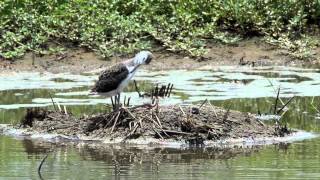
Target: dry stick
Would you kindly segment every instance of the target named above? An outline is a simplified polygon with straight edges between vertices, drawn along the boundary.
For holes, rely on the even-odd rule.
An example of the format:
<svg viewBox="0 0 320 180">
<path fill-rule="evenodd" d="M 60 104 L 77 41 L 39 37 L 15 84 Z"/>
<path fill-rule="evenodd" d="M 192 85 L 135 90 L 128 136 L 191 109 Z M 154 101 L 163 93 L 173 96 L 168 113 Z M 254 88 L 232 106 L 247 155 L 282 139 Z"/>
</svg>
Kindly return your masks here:
<svg viewBox="0 0 320 180">
<path fill-rule="evenodd" d="M 209 100 L 207 99 L 205 99 L 199 107 L 199 111 L 203 105 Z"/>
<path fill-rule="evenodd" d="M 158 123 L 148 116 L 145 116 L 149 119 L 156 125 L 160 128 L 162 128 Z"/>
<path fill-rule="evenodd" d="M 137 94 L 138 92 L 139 97 L 143 97 L 143 95 L 141 94 L 139 89 L 135 80 L 133 80 L 134 82 L 135 87 Z"/>
<path fill-rule="evenodd" d="M 56 102 L 58 107 L 58 108 L 60 112 L 62 111 L 61 107 L 58 101 Z"/>
<path fill-rule="evenodd" d="M 156 129 L 152 127 L 153 131 L 157 133 L 155 134 L 159 134 L 157 135 L 162 139 L 164 139 L 161 135 Z"/>
<path fill-rule="evenodd" d="M 277 105 L 279 97 L 280 89 L 279 87 L 278 89 L 277 96 L 275 102 L 274 110 L 274 114 L 276 114 L 277 110 Z"/>
<path fill-rule="evenodd" d="M 260 125 L 265 126 L 265 125 L 260 119 L 256 118 L 256 119 Z"/>
<path fill-rule="evenodd" d="M 137 124 L 136 124 L 132 131 L 120 142 L 124 143 L 127 139 L 129 137 L 134 133 L 139 125 Z"/>
<path fill-rule="evenodd" d="M 125 95 L 123 103 L 125 107 L 126 105 L 126 97 Z"/>
<path fill-rule="evenodd" d="M 127 111 L 127 112 L 134 120 L 138 119 L 129 111 L 130 110 L 126 108 L 122 108 L 126 111 Z"/>
<path fill-rule="evenodd" d="M 180 105 L 178 105 L 180 110 L 183 114 L 185 117 L 186 115 L 186 113 L 185 113 Z"/>
<path fill-rule="evenodd" d="M 131 117 L 136 120 L 137 118 L 128 110 L 130 109 L 124 108 L 124 110 L 126 110 Z M 141 128 L 142 128 L 142 122 L 141 118 L 138 118 Z"/>
<path fill-rule="evenodd" d="M 216 118 L 218 117 L 216 112 L 213 106 L 210 102 L 209 100 L 208 103 L 212 109 Z"/>
<path fill-rule="evenodd" d="M 49 154 L 49 153 L 44 156 L 44 157 L 41 161 L 38 167 L 38 174 L 40 179 L 42 180 L 43 178 L 41 174 L 41 169 L 43 164 L 47 158 Z"/>
<path fill-rule="evenodd" d="M 65 115 L 68 115 L 68 113 L 65 105 L 64 108 Z"/>
<path fill-rule="evenodd" d="M 278 110 L 277 113 L 278 114 L 288 105 L 295 96 L 293 96 L 293 98 L 292 96 L 284 106 L 283 104 L 283 107 Z"/>
<path fill-rule="evenodd" d="M 154 114 L 156 118 L 156 119 L 158 122 L 161 128 L 162 128 L 162 125 L 159 118 L 158 117 L 156 113 Z"/>
<path fill-rule="evenodd" d="M 49 95 L 51 99 L 53 106 L 56 112 L 57 112 L 57 110 L 54 102 L 52 97 L 50 93 L 49 94 Z"/>
<path fill-rule="evenodd" d="M 111 130 L 110 134 L 114 132 L 113 131 L 115 127 L 119 117 L 121 113 L 121 111 L 119 111 L 114 121 L 114 123 Z"/>
<path fill-rule="evenodd" d="M 180 131 L 168 130 L 162 130 L 162 131 L 170 133 L 181 134 L 189 135 L 193 135 L 193 133 L 189 133 Z M 155 130 L 159 130 L 161 129 L 157 129 Z"/>
<path fill-rule="evenodd" d="M 135 124 L 133 123 L 135 122 L 131 121 L 129 123 L 129 129 L 131 132 L 132 127 L 131 123 Z"/>
</svg>

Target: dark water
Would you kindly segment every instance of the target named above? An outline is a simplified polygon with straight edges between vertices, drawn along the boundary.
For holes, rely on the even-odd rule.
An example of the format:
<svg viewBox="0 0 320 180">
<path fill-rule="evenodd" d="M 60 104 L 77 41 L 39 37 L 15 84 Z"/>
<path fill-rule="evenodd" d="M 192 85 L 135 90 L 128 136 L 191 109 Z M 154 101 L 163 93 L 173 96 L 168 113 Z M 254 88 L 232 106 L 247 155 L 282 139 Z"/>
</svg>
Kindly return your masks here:
<svg viewBox="0 0 320 180">
<path fill-rule="evenodd" d="M 316 138 L 284 144 L 242 148 L 238 147 L 221 149 L 217 148 L 169 148 L 146 146 L 133 147 L 127 146 L 114 146 L 110 145 L 98 146 L 91 144 L 50 143 L 37 140 L 17 139 L 6 136 L 0 136 L 0 179 L 38 179 L 37 168 L 42 158 L 48 153 L 50 153 L 42 168 L 42 175 L 44 179 L 163 179 L 320 179 L 320 139 Z M 319 104 L 320 88 L 320 74 L 318 70 L 313 69 L 297 69 L 280 67 L 260 69 L 246 69 L 231 67 L 225 67 L 218 70 L 200 71 L 139 72 L 136 77 L 141 91 L 149 91 L 154 84 L 158 83 L 163 84 L 174 83 L 175 87 L 173 96 L 169 99 L 162 100 L 161 104 L 179 103 L 194 103 L 208 99 L 215 105 L 243 111 L 269 113 L 275 99 L 276 89 L 280 86 L 281 90 L 280 96 L 285 103 L 292 96 L 296 96 L 289 106 L 289 110 L 283 115 L 282 121 L 286 121 L 290 127 L 304 130 L 316 133 L 320 132 Z M 108 109 L 104 104 L 110 101 L 101 97 L 88 96 L 87 91 L 93 83 L 96 76 L 81 75 L 24 73 L 5 76 L 0 76 L 0 123 L 17 123 L 22 118 L 25 107 L 38 106 L 47 106 L 52 109 L 50 95 L 62 106 L 66 106 L 69 112 L 75 114 L 100 112 Z M 123 95 L 131 96 L 133 103 L 138 104 L 149 101 L 146 99 L 139 99 L 132 83 Z"/>
</svg>

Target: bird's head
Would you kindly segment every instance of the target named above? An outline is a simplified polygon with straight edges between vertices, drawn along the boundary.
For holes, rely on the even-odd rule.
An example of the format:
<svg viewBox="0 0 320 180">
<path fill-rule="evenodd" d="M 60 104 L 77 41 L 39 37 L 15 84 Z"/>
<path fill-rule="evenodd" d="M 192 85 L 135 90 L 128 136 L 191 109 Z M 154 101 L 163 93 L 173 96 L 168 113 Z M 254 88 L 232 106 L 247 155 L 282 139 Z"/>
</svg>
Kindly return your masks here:
<svg viewBox="0 0 320 180">
<path fill-rule="evenodd" d="M 142 51 L 138 53 L 137 53 L 134 58 L 134 64 L 139 65 L 145 64 L 149 64 L 153 58 L 153 56 L 151 52 L 147 51 Z"/>
</svg>

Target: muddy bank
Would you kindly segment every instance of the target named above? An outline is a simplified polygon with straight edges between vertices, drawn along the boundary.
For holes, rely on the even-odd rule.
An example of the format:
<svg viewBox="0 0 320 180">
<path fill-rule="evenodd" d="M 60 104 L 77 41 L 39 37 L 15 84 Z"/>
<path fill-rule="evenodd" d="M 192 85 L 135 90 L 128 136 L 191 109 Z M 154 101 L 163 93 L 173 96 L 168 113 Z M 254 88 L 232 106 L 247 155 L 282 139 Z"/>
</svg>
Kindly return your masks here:
<svg viewBox="0 0 320 180">
<path fill-rule="evenodd" d="M 17 129 L 22 130 L 29 135 L 40 134 L 56 134 L 61 135 L 66 138 L 77 140 L 98 140 L 111 143 L 132 142 L 139 144 L 139 140 L 144 140 L 143 144 L 147 141 L 151 143 L 170 141 L 173 142 L 183 142 L 193 145 L 203 145 L 207 141 L 216 142 L 228 139 L 252 139 L 281 137 L 289 135 L 294 132 L 285 127 L 264 124 L 253 115 L 231 110 L 227 110 L 209 105 L 198 106 L 187 106 L 173 105 L 171 106 L 161 106 L 157 107 L 145 106 L 123 107 L 117 110 L 111 112 L 91 115 L 87 115 L 77 118 L 71 114 L 67 114 L 64 112 L 59 112 L 38 108 L 28 109 L 26 115 L 21 124 Z"/>
<path fill-rule="evenodd" d="M 160 50 L 154 50 L 155 60 L 153 61 L 151 66 L 143 67 L 149 70 L 187 69 L 210 69 L 211 67 L 224 65 L 255 66 L 277 66 L 318 67 L 319 62 L 315 59 L 320 52 L 320 48 L 314 50 L 314 61 L 306 61 L 294 59 L 287 54 L 284 50 L 278 49 L 263 42 L 257 38 L 253 38 L 248 40 L 244 40 L 236 44 L 232 45 L 213 44 L 209 47 L 204 59 L 195 59 L 179 54 L 175 54 Z M 0 60 L 0 69 L 2 73 L 17 71 L 33 71 L 42 72 L 46 71 L 56 73 L 64 72 L 79 73 L 102 69 L 113 64 L 124 60 L 130 57 L 114 57 L 109 60 L 100 59 L 102 58 L 93 52 L 88 51 L 84 49 L 74 48 L 70 48 L 59 54 L 39 56 L 34 56 L 30 53 L 23 58 L 12 61 Z"/>
</svg>

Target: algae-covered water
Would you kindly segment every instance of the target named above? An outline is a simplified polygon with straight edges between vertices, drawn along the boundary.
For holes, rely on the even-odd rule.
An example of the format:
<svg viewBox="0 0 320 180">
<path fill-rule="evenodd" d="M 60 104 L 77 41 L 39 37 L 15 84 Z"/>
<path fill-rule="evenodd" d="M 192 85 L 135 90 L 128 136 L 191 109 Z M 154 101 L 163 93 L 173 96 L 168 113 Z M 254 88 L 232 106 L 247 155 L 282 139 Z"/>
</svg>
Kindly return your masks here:
<svg viewBox="0 0 320 180">
<path fill-rule="evenodd" d="M 245 148 L 241 147 L 227 148 L 196 148 L 180 147 L 170 148 L 146 146 L 116 146 L 109 145 L 97 147 L 93 144 L 62 143 L 16 138 L 0 135 L 0 179 L 38 179 L 37 168 L 42 158 L 50 151 L 49 155 L 42 167 L 42 178 L 47 179 L 158 179 L 320 179 L 320 139 L 316 138 L 282 144 Z M 221 67 L 217 69 L 190 71 L 179 70 L 165 71 L 141 71 L 136 74 L 136 79 L 141 91 L 149 92 L 155 84 L 174 84 L 173 93 L 170 98 L 161 100 L 160 104 L 183 103 L 194 103 L 208 99 L 212 104 L 245 112 L 260 113 L 272 114 L 277 88 L 281 87 L 280 96 L 284 104 L 291 96 L 295 97 L 288 107 L 288 111 L 282 116 L 282 121 L 286 121 L 290 127 L 312 132 L 316 134 L 320 133 L 320 96 L 320 71 L 316 69 L 304 69 L 280 67 L 257 68 L 239 67 Z M 91 74 L 74 75 L 70 74 L 32 73 L 13 73 L 0 76 L 0 123 L 18 123 L 22 117 L 26 107 L 44 107 L 53 108 L 50 96 L 62 106 L 66 106 L 67 111 L 76 115 L 107 111 L 109 107 L 104 104 L 110 104 L 110 100 L 97 96 L 88 96 L 88 91 L 98 76 Z M 131 97 L 131 104 L 141 104 L 150 100 L 139 98 L 132 83 L 121 96 Z"/>
</svg>

